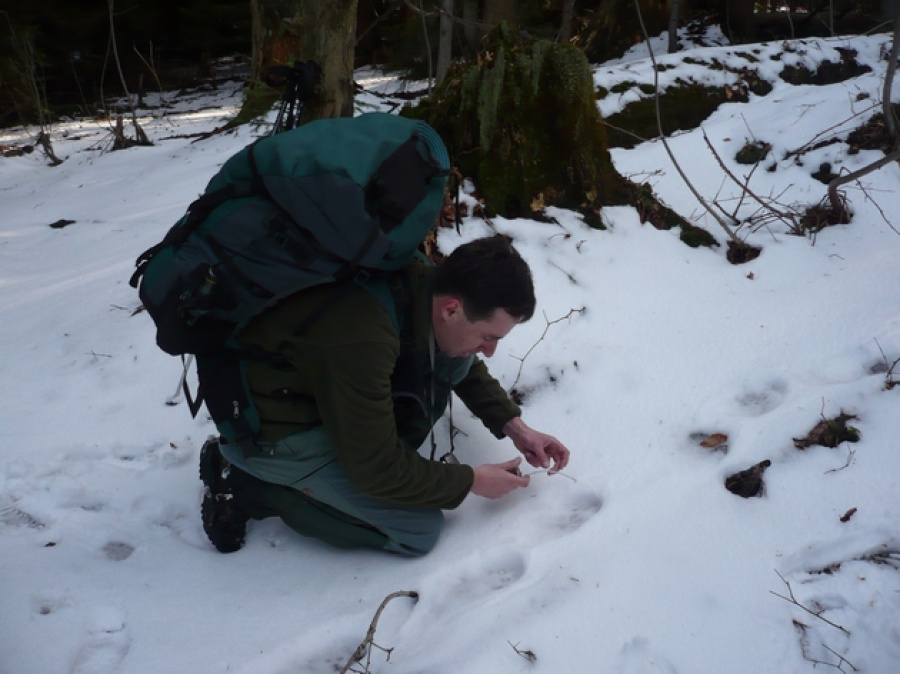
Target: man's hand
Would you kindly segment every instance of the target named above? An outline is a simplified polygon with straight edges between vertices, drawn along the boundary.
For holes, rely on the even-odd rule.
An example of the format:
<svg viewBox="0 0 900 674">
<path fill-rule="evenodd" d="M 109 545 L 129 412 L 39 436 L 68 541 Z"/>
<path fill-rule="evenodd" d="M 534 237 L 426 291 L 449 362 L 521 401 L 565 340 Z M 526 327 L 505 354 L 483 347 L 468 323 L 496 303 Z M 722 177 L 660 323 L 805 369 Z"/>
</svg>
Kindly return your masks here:
<svg viewBox="0 0 900 674">
<path fill-rule="evenodd" d="M 484 464 L 474 468 L 474 481 L 470 491 L 477 495 L 492 499 L 497 499 L 520 487 L 527 487 L 530 481 L 530 477 L 523 477 L 517 468 L 521 462 L 521 456 L 509 461 L 498 464 Z"/>
<path fill-rule="evenodd" d="M 562 443 L 552 436 L 537 431 L 531 428 L 519 417 L 515 417 L 504 425 L 502 430 L 513 442 L 516 447 L 524 456 L 531 466 L 548 469 L 550 474 L 563 470 L 569 462 L 569 451 Z"/>
</svg>

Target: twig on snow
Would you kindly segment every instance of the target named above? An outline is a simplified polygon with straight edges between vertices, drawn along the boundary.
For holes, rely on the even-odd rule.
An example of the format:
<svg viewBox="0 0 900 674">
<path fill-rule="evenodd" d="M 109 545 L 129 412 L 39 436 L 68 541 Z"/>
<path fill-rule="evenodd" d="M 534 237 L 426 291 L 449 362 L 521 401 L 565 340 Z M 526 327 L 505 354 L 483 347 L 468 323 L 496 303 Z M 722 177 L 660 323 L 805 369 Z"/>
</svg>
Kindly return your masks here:
<svg viewBox="0 0 900 674">
<path fill-rule="evenodd" d="M 525 361 L 538 344 L 543 341 L 551 326 L 555 324 L 569 319 L 575 313 L 584 313 L 586 310 L 586 306 L 579 309 L 572 309 L 565 315 L 552 321 L 548 320 L 545 312 L 544 317 L 546 323 L 545 328 L 542 334 L 521 358 L 515 357 L 521 362 L 515 379 L 510 388 L 510 390 L 514 389 L 518 382 L 521 376 Z"/>
<path fill-rule="evenodd" d="M 532 650 L 522 650 L 518 648 L 518 643 L 513 645 L 510 641 L 506 642 L 512 647 L 516 654 L 524 658 L 530 662 L 534 663 L 537 659 L 537 657 Z"/>
<path fill-rule="evenodd" d="M 749 186 L 749 175 L 743 184 L 725 164 L 718 153 L 713 146 L 705 130 L 701 127 L 703 138 L 708 148 L 724 173 L 736 184 L 742 188 L 742 199 L 745 194 L 750 197 L 778 219 L 783 220 L 792 231 L 798 228 L 796 221 L 793 214 L 784 212 L 777 209 L 771 203 L 764 200 L 755 193 Z M 736 208 L 735 213 L 731 217 L 736 220 Z M 753 169 L 754 172 L 758 163 Z"/>
<path fill-rule="evenodd" d="M 789 598 L 770 590 L 770 593 L 794 605 L 844 633 L 845 635 L 850 636 L 851 634 L 847 629 L 823 617 L 818 613 L 800 603 L 795 597 L 790 583 L 776 570 L 775 572 L 786 586 L 788 591 Z"/>
<path fill-rule="evenodd" d="M 658 134 L 664 148 L 679 175 L 694 196 L 703 207 L 716 221 L 734 243 L 738 244 L 742 243 L 729 224 L 725 222 L 724 218 L 713 209 L 690 181 L 675 157 L 663 132 L 660 106 L 659 85 L 659 69 L 645 24 L 640 4 L 636 2 L 635 7 L 644 38 L 653 67 L 654 75 L 655 102 Z"/>
<path fill-rule="evenodd" d="M 388 660 L 393 649 L 386 649 L 374 643 L 374 637 L 378 621 L 387 604 L 392 600 L 399 597 L 408 597 L 418 601 L 419 594 L 414 591 L 398 591 L 389 595 L 384 599 L 374 615 L 366 635 L 364 639 L 354 652 L 339 674 L 345 674 L 356 670 L 350 669 L 365 657 L 366 659 L 365 668 L 364 672 L 368 672 L 371 659 L 371 648 L 374 647 L 388 653 Z"/>
</svg>

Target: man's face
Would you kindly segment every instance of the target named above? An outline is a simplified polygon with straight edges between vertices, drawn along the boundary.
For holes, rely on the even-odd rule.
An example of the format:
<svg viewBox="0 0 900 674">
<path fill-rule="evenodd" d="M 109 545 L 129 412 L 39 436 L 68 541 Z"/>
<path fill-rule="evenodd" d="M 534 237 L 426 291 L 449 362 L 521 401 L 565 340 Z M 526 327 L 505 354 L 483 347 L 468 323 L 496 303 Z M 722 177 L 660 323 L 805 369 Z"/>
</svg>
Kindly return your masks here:
<svg viewBox="0 0 900 674">
<path fill-rule="evenodd" d="M 518 322 L 503 309 L 497 309 L 487 320 L 469 321 L 464 312 L 461 301 L 454 297 L 436 297 L 433 301 L 433 315 L 432 320 L 435 340 L 440 351 L 449 357 L 463 357 L 475 354 L 482 354 L 487 357 L 492 356 L 500 339 L 506 336 Z"/>
</svg>

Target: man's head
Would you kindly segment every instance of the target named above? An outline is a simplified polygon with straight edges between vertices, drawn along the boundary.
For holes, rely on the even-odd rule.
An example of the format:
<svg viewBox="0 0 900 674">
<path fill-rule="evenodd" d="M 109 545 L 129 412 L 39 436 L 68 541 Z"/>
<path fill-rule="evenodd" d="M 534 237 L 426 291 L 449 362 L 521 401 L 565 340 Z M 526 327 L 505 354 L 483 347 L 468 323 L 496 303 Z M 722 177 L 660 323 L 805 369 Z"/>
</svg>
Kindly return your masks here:
<svg viewBox="0 0 900 674">
<path fill-rule="evenodd" d="M 531 273 L 527 265 L 505 236 L 494 236 L 473 241 L 458 248 L 435 271 L 433 280 L 432 323 L 438 348 L 444 353 L 452 357 L 482 353 L 488 357 L 492 355 L 499 340 L 504 337 L 518 324 L 532 318 L 536 304 Z"/>
</svg>

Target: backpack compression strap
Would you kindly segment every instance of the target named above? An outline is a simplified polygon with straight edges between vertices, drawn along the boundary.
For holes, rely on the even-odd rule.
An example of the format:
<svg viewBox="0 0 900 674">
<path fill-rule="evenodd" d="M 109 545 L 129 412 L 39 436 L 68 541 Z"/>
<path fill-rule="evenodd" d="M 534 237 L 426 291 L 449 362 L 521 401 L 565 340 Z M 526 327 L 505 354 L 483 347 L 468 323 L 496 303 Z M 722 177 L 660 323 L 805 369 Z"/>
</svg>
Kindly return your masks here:
<svg viewBox="0 0 900 674">
<path fill-rule="evenodd" d="M 137 288 L 139 280 L 143 275 L 149 262 L 162 250 L 170 246 L 180 246 L 219 205 L 231 199 L 252 196 L 254 192 L 254 183 L 234 183 L 202 195 L 189 205 L 186 213 L 178 223 L 170 229 L 161 241 L 139 255 L 135 262 L 136 269 L 129 281 L 131 288 Z"/>
</svg>

